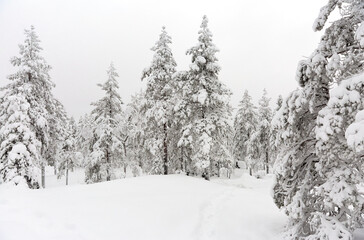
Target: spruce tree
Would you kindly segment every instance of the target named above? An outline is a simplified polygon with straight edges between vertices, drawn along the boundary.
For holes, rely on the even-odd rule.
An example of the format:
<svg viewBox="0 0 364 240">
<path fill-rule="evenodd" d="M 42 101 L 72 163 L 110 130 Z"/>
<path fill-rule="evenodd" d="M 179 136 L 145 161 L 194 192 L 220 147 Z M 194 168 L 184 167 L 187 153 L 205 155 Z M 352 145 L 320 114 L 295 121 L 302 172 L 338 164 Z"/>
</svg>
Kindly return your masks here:
<svg viewBox="0 0 364 240">
<path fill-rule="evenodd" d="M 252 160 L 252 153 L 257 151 L 254 147 L 255 145 L 249 143 L 253 135 L 256 130 L 257 122 L 258 121 L 257 116 L 256 108 L 252 102 L 252 99 L 247 90 L 245 90 L 243 97 L 239 104 L 239 107 L 234 120 L 234 136 L 233 140 L 234 150 L 233 150 L 236 161 L 244 161 L 247 167 L 248 166 L 250 171 L 250 175 L 252 175 L 254 160 Z M 253 147 L 249 149 L 248 146 Z"/>
<path fill-rule="evenodd" d="M 63 133 L 64 138 L 62 139 L 62 143 L 59 150 L 57 165 L 58 171 L 57 177 L 60 178 L 64 175 L 65 175 L 66 181 L 66 185 L 68 185 L 69 175 L 69 170 L 73 170 L 77 163 L 77 148 L 76 150 L 77 144 L 76 146 L 77 127 L 74 118 L 72 118 L 67 121 L 67 125 L 65 131 L 64 135 Z"/>
<path fill-rule="evenodd" d="M 270 133 L 270 137 L 271 155 L 272 165 L 274 165 L 275 161 L 276 161 L 279 150 L 278 144 L 279 146 L 280 142 L 280 141 L 277 129 L 272 126 L 272 121 L 275 115 L 276 114 L 277 114 L 281 107 L 283 103 L 283 99 L 282 95 L 279 95 L 276 101 L 276 105 L 272 116 Z"/>
<path fill-rule="evenodd" d="M 229 129 L 229 119 L 231 116 L 231 108 L 229 104 L 229 98 L 231 93 L 219 79 L 218 76 L 220 69 L 216 55 L 218 51 L 212 41 L 212 34 L 207 25 L 209 20 L 204 15 L 198 37 L 198 44 L 187 51 L 187 54 L 192 56 L 192 62 L 189 70 L 183 78 L 186 79 L 182 88 L 183 98 L 175 109 L 182 109 L 186 114 L 188 121 L 182 128 L 182 136 L 179 142 L 179 146 L 183 146 L 184 149 L 188 149 L 193 166 L 195 172 L 200 173 L 207 179 L 216 171 L 216 166 L 219 158 L 223 158 L 230 162 L 229 153 L 224 143 Z M 215 154 L 219 151 L 219 155 Z"/>
<path fill-rule="evenodd" d="M 146 160 L 154 157 L 149 151 L 146 145 L 146 141 L 147 137 L 145 132 L 147 121 L 145 115 L 145 107 L 146 105 L 145 92 L 142 91 L 132 96 L 130 103 L 126 107 L 124 116 L 123 127 L 123 142 L 124 154 L 126 158 L 127 163 L 132 169 L 134 176 L 138 176 L 142 174 L 142 172 L 150 173 L 154 173 L 154 167 L 153 162 Z"/>
<path fill-rule="evenodd" d="M 116 79 L 118 75 L 112 62 L 107 72 L 108 78 L 104 84 L 98 84 L 105 93 L 105 96 L 96 102 L 91 104 L 96 107 L 92 111 L 92 115 L 94 123 L 92 146 L 86 171 L 86 182 L 89 183 L 104 181 L 110 181 L 113 176 L 113 170 L 116 166 L 121 165 L 122 148 L 121 135 L 119 131 L 119 124 L 121 120 L 122 108 L 123 103 L 119 94 L 117 91 L 119 87 Z"/>
<path fill-rule="evenodd" d="M 11 183 L 15 185 L 25 185 L 31 188 L 39 188 L 39 171 L 38 165 L 41 157 L 39 151 L 40 143 L 36 138 L 35 132 L 32 130 L 31 121 L 29 115 L 30 107 L 29 103 L 25 99 L 23 91 L 27 91 L 21 84 L 13 91 L 7 91 L 4 97 L 4 101 L 1 103 L 0 120 L 2 124 L 0 131 L 0 182 L 7 183 Z"/>
<path fill-rule="evenodd" d="M 17 95 L 20 87 L 21 89 L 21 95 L 29 105 L 29 109 L 27 114 L 29 117 L 30 130 L 35 133 L 36 138 L 41 144 L 39 148 L 39 157 L 36 165 L 41 168 L 41 186 L 45 188 L 45 166 L 50 160 L 50 156 L 55 156 L 58 136 L 61 131 L 59 128 L 62 128 L 62 120 L 58 115 L 63 107 L 61 103 L 54 98 L 52 91 L 55 85 L 50 78 L 49 71 L 51 68 L 40 54 L 42 50 L 40 46 L 40 40 L 36 34 L 33 25 L 29 30 L 25 30 L 25 39 L 24 43 L 19 45 L 20 51 L 20 56 L 11 58 L 12 65 L 18 68 L 17 72 L 8 77 L 11 82 L 3 88 L 9 91 L 8 95 Z"/>
<path fill-rule="evenodd" d="M 270 140 L 271 134 L 271 123 L 272 113 L 269 104 L 270 100 L 267 96 L 267 92 L 266 89 L 264 89 L 262 98 L 259 100 L 258 119 L 258 123 L 257 130 L 259 138 L 260 159 L 264 162 L 264 168 L 267 174 L 269 173 L 270 160 L 271 146 Z"/>
<path fill-rule="evenodd" d="M 170 130 L 172 114 L 172 99 L 174 91 L 174 86 L 172 77 L 175 72 L 176 63 L 169 45 L 173 42 L 163 26 L 159 39 L 151 50 L 154 51 L 153 61 L 150 66 L 143 71 L 142 80 L 147 80 L 146 99 L 146 115 L 147 127 L 146 132 L 148 136 L 147 144 L 153 155 L 153 161 L 156 165 L 156 173 L 163 172 L 164 175 L 168 174 L 168 148 L 170 144 L 171 131 Z M 158 166 L 163 164 L 163 170 Z"/>
<path fill-rule="evenodd" d="M 277 205 L 285 210 L 289 217 L 289 222 L 286 234 L 287 239 L 353 239 L 353 230 L 360 225 L 359 217 L 363 200 L 358 194 L 355 184 L 363 177 L 357 165 L 357 158 L 361 156 L 349 149 L 344 140 L 344 131 L 354 120 L 354 116 L 361 109 L 356 107 L 357 101 L 351 101 L 353 94 L 347 94 L 351 91 L 355 92 L 358 86 L 355 82 L 343 80 L 349 76 L 362 72 L 363 49 L 358 38 L 358 27 L 363 19 L 362 10 L 364 4 L 360 1 L 330 1 L 322 8 L 314 26 L 315 31 L 322 30 L 330 14 L 336 8 L 340 8 L 342 16 L 327 27 L 318 47 L 308 59 L 300 62 L 296 77 L 301 87 L 290 94 L 274 118 L 273 123 L 274 127 L 278 132 L 281 150 L 275 166 L 276 172 L 276 183 L 274 187 L 274 198 Z M 343 87 L 338 93 L 329 94 L 329 90 L 333 83 Z"/>
</svg>

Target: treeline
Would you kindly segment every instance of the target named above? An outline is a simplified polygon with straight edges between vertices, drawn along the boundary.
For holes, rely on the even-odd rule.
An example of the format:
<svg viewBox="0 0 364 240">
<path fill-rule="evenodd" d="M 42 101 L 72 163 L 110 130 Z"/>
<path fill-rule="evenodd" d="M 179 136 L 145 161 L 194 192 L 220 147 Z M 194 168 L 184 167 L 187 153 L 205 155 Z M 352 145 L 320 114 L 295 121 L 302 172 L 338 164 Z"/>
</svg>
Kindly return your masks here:
<svg viewBox="0 0 364 240">
<path fill-rule="evenodd" d="M 9 77 L 10 83 L 2 88 L 3 94 L 0 100 L 0 182 L 10 182 L 16 185 L 25 184 L 31 188 L 45 187 L 45 166 L 53 166 L 58 177 L 65 175 L 68 182 L 68 172 L 75 167 L 84 167 L 87 184 L 125 177 L 128 168 L 136 176 L 143 174 L 159 174 L 182 173 L 189 175 L 201 176 L 208 180 L 212 176 L 230 176 L 233 168 L 244 165 L 250 168 L 250 172 L 265 168 L 267 172 L 272 162 L 271 140 L 270 121 L 272 116 L 265 90 L 258 109 L 251 102 L 247 91 L 244 96 L 233 124 L 230 102 L 231 91 L 218 79 L 220 68 L 216 54 L 218 50 L 213 43 L 211 33 L 207 25 L 209 20 L 204 15 L 198 35 L 198 42 L 185 53 L 192 57 L 189 71 L 177 71 L 170 45 L 172 41 L 164 27 L 152 50 L 154 54 L 151 64 L 143 71 L 141 80 L 147 83 L 146 91 L 134 94 L 129 104 L 124 105 L 118 90 L 117 71 L 112 63 L 107 71 L 107 81 L 98 85 L 104 93 L 103 97 L 92 104 L 93 110 L 80 118 L 78 122 L 68 117 L 63 105 L 51 94 L 54 86 L 49 75 L 50 67 L 41 55 L 40 42 L 33 27 L 25 32 L 26 40 L 20 47 L 20 56 L 12 58 L 11 62 L 18 70 Z"/>
</svg>

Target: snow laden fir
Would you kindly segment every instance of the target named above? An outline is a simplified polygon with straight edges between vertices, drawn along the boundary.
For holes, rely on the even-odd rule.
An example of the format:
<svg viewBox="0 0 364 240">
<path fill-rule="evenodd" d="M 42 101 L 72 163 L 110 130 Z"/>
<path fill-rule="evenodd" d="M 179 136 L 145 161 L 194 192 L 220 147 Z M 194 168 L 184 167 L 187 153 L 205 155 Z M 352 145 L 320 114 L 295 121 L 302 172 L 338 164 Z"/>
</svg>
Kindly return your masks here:
<svg viewBox="0 0 364 240">
<path fill-rule="evenodd" d="M 52 167 L 59 178 L 65 177 L 68 185 L 69 174 L 77 169 L 84 171 L 84 182 L 90 184 L 124 178 L 129 170 L 133 176 L 181 174 L 197 178 L 216 181 L 216 178 L 229 178 L 239 171 L 247 170 L 251 181 L 265 181 L 273 172 L 275 181 L 272 190 L 272 202 L 287 215 L 287 225 L 279 239 L 310 240 L 354 240 L 354 231 L 364 227 L 363 169 L 364 164 L 364 2 L 351 0 L 331 0 L 321 9 L 313 27 L 314 31 L 324 31 L 320 43 L 308 58 L 299 62 L 296 75 L 298 87 L 285 98 L 281 96 L 272 104 L 265 88 L 256 106 L 246 90 L 236 111 L 230 105 L 231 92 L 219 78 L 218 49 L 214 44 L 207 17 L 203 17 L 196 44 L 186 51 L 191 60 L 188 70 L 178 71 L 171 48 L 172 40 L 164 26 L 153 48 L 152 63 L 142 71 L 141 80 L 146 83 L 146 89 L 133 95 L 130 102 L 125 105 L 119 93 L 118 71 L 112 62 L 108 68 L 104 82 L 98 85 L 103 94 L 99 100 L 92 103 L 93 110 L 76 121 L 67 115 L 63 105 L 53 94 L 55 86 L 49 73 L 51 68 L 43 57 L 39 39 L 33 26 L 25 32 L 25 41 L 19 45 L 19 55 L 10 60 L 15 70 L 8 77 L 9 83 L 1 88 L 0 107 L 0 188 L 21 186 L 32 189 L 47 188 L 46 169 Z M 226 191 L 205 209 L 216 208 L 232 195 L 240 195 L 235 191 Z M 336 8 L 340 14 L 336 21 L 328 22 L 329 17 Z M 213 229 L 207 234 L 202 232 L 200 237 L 208 239 Z M 169 179 L 178 182 L 176 178 Z"/>
</svg>

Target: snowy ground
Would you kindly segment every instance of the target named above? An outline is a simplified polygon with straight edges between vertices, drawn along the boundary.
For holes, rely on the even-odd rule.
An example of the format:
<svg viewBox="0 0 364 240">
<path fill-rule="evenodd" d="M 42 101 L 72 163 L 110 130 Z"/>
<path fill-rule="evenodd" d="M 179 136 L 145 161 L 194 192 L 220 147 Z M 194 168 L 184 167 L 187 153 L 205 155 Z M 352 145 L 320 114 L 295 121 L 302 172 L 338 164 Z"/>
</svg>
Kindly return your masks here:
<svg viewBox="0 0 364 240">
<path fill-rule="evenodd" d="M 134 178 L 129 178 L 91 185 L 83 185 L 83 170 L 77 170 L 70 175 L 70 186 L 64 186 L 64 179 L 58 180 L 50 174 L 47 178 L 48 188 L 41 190 L 31 190 L 14 188 L 0 187 L 0 240 L 88 240 L 113 239 L 168 240 L 174 239 L 209 240 L 219 239 L 226 240 L 234 239 L 255 240 L 280 239 L 279 235 L 282 230 L 286 220 L 285 215 L 277 210 L 270 197 L 271 175 L 259 180 L 244 174 L 240 177 L 231 180 L 215 179 L 210 182 L 200 179 L 180 175 L 158 176 L 149 176 Z"/>
</svg>

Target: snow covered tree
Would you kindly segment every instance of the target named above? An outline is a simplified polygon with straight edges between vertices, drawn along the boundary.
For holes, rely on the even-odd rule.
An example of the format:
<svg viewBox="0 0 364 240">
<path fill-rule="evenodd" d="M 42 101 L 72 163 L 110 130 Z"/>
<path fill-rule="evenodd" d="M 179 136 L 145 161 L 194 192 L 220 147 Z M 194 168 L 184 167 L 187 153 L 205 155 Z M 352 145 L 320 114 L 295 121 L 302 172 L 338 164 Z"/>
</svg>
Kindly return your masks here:
<svg viewBox="0 0 364 240">
<path fill-rule="evenodd" d="M 57 135 L 59 131 L 53 131 L 61 126 L 59 117 L 57 113 L 60 107 L 64 107 L 53 97 L 52 91 L 54 84 L 51 80 L 49 74 L 51 68 L 40 54 L 41 50 L 39 37 L 36 35 L 33 25 L 29 30 L 25 30 L 25 34 L 26 38 L 24 44 L 19 45 L 20 51 L 20 56 L 11 59 L 11 63 L 19 70 L 7 78 L 12 82 L 3 88 L 13 92 L 8 95 L 14 95 L 18 94 L 19 88 L 22 88 L 21 95 L 29 105 L 28 113 L 29 121 L 29 127 L 35 134 L 36 138 L 41 144 L 39 148 L 39 157 L 36 164 L 41 168 L 42 175 L 41 182 L 42 187 L 45 187 L 45 166 L 48 162 L 48 156 L 56 154 L 53 147 L 58 139 Z"/>
<path fill-rule="evenodd" d="M 178 144 L 189 151 L 193 167 L 192 171 L 200 173 L 207 179 L 213 174 L 216 169 L 219 159 L 225 159 L 227 165 L 232 165 L 226 146 L 224 145 L 229 127 L 229 119 L 231 116 L 231 108 L 229 104 L 229 100 L 231 93 L 226 87 L 218 78 L 220 67 L 217 62 L 218 60 L 215 55 L 218 51 L 212 41 L 212 35 L 207 25 L 209 20 L 204 15 L 199 33 L 198 44 L 187 51 L 187 54 L 192 56 L 192 63 L 188 72 L 182 78 L 186 79 L 182 88 L 183 95 L 182 99 L 175 108 L 176 112 L 183 110 L 186 114 L 189 120 L 182 128 L 182 136 Z"/>
<path fill-rule="evenodd" d="M 289 217 L 289 222 L 286 235 L 288 239 L 353 239 L 353 230 L 360 224 L 358 220 L 362 210 L 363 199 L 358 193 L 356 185 L 362 178 L 362 173 L 358 166 L 358 159 L 363 157 L 348 147 L 344 137 L 347 131 L 347 138 L 350 142 L 350 127 L 363 105 L 357 107 L 363 96 L 359 96 L 363 84 L 357 84 L 356 80 L 343 80 L 352 75 L 363 72 L 363 50 L 360 44 L 361 28 L 361 23 L 364 19 L 362 11 L 364 5 L 363 1 L 350 1 L 330 0 L 327 5 L 322 8 L 314 26 L 314 31 L 323 29 L 328 17 L 335 8 L 339 9 L 341 14 L 340 18 L 327 27 L 318 47 L 308 59 L 299 63 L 297 74 L 297 79 L 301 87 L 290 94 L 273 120 L 273 124 L 278 132 L 281 150 L 275 166 L 276 172 L 276 183 L 274 187 L 274 198 L 277 205 L 284 208 Z M 339 90 L 334 91 L 329 96 L 329 89 L 333 82 L 339 85 Z"/>
<path fill-rule="evenodd" d="M 244 161 L 250 169 L 250 175 L 252 175 L 254 161 L 252 159 L 252 154 L 254 151 L 257 152 L 256 148 L 253 148 L 255 145 L 250 143 L 251 140 L 256 128 L 258 119 L 257 116 L 256 107 L 252 104 L 252 99 L 247 90 L 244 93 L 243 97 L 239 104 L 239 107 L 234 120 L 234 136 L 233 140 L 234 150 L 233 150 L 236 161 Z M 248 146 L 253 146 L 249 150 Z"/>
<path fill-rule="evenodd" d="M 267 96 L 267 92 L 264 88 L 262 97 L 259 101 L 259 106 L 258 111 L 256 116 L 257 120 L 255 124 L 254 129 L 250 135 L 250 137 L 247 141 L 247 152 L 248 160 L 247 162 L 250 169 L 250 173 L 252 173 L 252 169 L 264 169 L 268 175 L 269 171 L 270 157 L 270 136 L 271 130 L 270 126 L 271 118 L 271 110 L 269 106 L 269 102 L 270 100 Z"/>
<path fill-rule="evenodd" d="M 279 110 L 281 107 L 283 103 L 283 99 L 282 95 L 279 95 L 276 101 L 276 106 L 275 106 L 271 121 L 270 138 L 271 154 L 272 164 L 274 165 L 275 162 L 279 151 L 278 145 L 280 144 L 279 141 L 280 141 L 277 130 L 276 128 L 272 127 L 272 120 L 274 116 Z"/>
<path fill-rule="evenodd" d="M 74 168 L 77 163 L 76 141 L 77 131 L 77 127 L 74 119 L 72 117 L 68 122 L 67 127 L 65 130 L 64 138 L 62 142 L 61 148 L 59 150 L 58 158 L 59 158 L 57 162 L 58 173 L 57 177 L 60 178 L 64 175 L 65 175 L 66 181 L 66 185 L 68 185 L 69 170 Z"/>
<path fill-rule="evenodd" d="M 9 182 L 15 185 L 26 185 L 30 188 L 39 188 L 39 171 L 37 167 L 37 163 L 41 157 L 39 153 L 40 144 L 32 130 L 31 121 L 29 116 L 30 106 L 24 97 L 22 92 L 27 90 L 25 86 L 19 85 L 16 91 L 7 91 L 1 104 L 0 121 L 2 125 L 0 129 L 0 181 L 5 183 Z"/>
<path fill-rule="evenodd" d="M 107 72 L 108 78 L 104 84 L 98 84 L 105 93 L 105 96 L 98 101 L 92 104 L 95 107 L 91 113 L 94 121 L 95 127 L 93 130 L 92 150 L 89 156 L 86 172 L 86 182 L 89 183 L 104 181 L 110 181 L 113 176 L 113 168 L 121 164 L 122 148 L 122 142 L 120 138 L 121 134 L 118 130 L 119 124 L 121 120 L 122 108 L 122 99 L 117 91 L 119 87 L 116 78 L 118 75 L 112 62 Z"/>
<path fill-rule="evenodd" d="M 324 202 L 321 212 L 313 214 L 317 222 L 313 224 L 316 230 L 316 235 L 323 239 L 328 239 L 331 233 L 327 231 L 330 228 L 337 231 L 337 236 L 346 239 L 352 239 L 352 233 L 358 226 L 363 226 L 364 200 L 357 187 L 364 179 L 362 168 L 364 159 L 363 150 L 364 131 L 363 126 L 364 92 L 364 75 L 363 74 L 350 78 L 346 80 L 342 80 L 339 86 L 332 90 L 330 94 L 330 99 L 326 107 L 320 111 L 317 122 L 316 135 L 317 140 L 316 149 L 320 159 L 316 166 L 320 176 L 324 181 L 318 185 L 317 190 L 320 197 Z"/>
<path fill-rule="evenodd" d="M 264 89 L 262 98 L 259 100 L 258 119 L 258 124 L 257 129 L 259 140 L 260 158 L 264 163 L 264 168 L 267 174 L 269 173 L 270 158 L 271 146 L 270 140 L 271 132 L 271 123 L 272 113 L 269 104 L 270 100 L 271 99 L 267 97 L 267 93 L 266 89 Z"/>
<path fill-rule="evenodd" d="M 143 71 L 142 80 L 147 80 L 146 99 L 146 114 L 147 122 L 145 131 L 148 136 L 146 142 L 154 157 L 153 160 L 156 166 L 156 173 L 163 172 L 164 175 L 168 174 L 168 151 L 171 120 L 173 103 L 171 101 L 174 92 L 173 75 L 176 71 L 176 63 L 169 45 L 173 42 L 163 26 L 159 39 L 151 50 L 154 51 L 153 60 L 150 66 Z M 162 170 L 160 165 L 164 165 Z"/>
<path fill-rule="evenodd" d="M 153 157 L 149 150 L 145 145 L 146 137 L 145 132 L 147 121 L 145 115 L 145 109 L 146 104 L 145 93 L 141 91 L 131 97 L 131 101 L 126 107 L 122 125 L 123 133 L 123 145 L 125 161 L 132 170 L 134 176 L 138 176 L 142 174 L 142 172 L 150 173 L 154 170 L 153 162 L 147 159 L 153 159 Z"/>
</svg>

